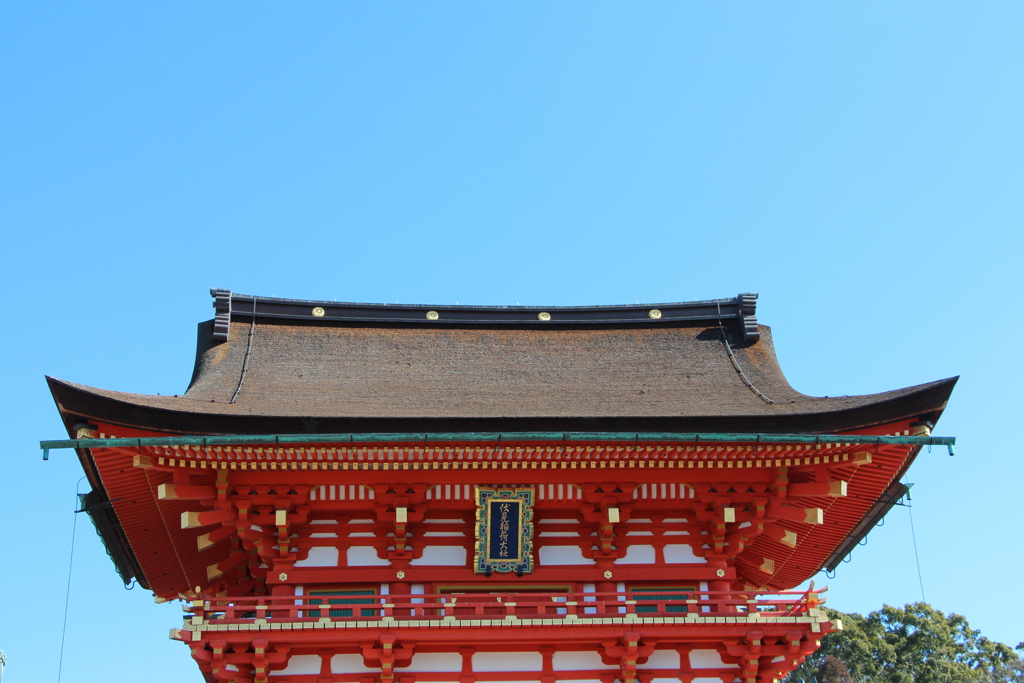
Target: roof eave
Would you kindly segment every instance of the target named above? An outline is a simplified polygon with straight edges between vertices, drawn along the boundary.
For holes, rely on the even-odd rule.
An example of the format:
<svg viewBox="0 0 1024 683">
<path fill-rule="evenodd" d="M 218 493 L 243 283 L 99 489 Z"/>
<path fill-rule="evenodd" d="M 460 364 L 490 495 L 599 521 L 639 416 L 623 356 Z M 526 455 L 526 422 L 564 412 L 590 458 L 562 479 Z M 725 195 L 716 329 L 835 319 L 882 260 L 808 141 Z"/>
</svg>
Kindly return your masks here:
<svg viewBox="0 0 1024 683">
<path fill-rule="evenodd" d="M 267 434 L 403 432 L 603 431 L 666 432 L 797 433 L 822 434 L 853 432 L 908 419 L 937 421 L 958 378 L 952 378 L 922 386 L 922 390 L 898 395 L 879 394 L 877 401 L 851 408 L 834 411 L 748 415 L 635 417 L 607 416 L 457 417 L 435 418 L 409 417 L 333 417 L 230 414 L 174 410 L 133 403 L 129 393 L 119 400 L 48 376 L 47 381 L 69 430 L 73 421 L 94 420 L 135 429 L 172 434 Z"/>
</svg>

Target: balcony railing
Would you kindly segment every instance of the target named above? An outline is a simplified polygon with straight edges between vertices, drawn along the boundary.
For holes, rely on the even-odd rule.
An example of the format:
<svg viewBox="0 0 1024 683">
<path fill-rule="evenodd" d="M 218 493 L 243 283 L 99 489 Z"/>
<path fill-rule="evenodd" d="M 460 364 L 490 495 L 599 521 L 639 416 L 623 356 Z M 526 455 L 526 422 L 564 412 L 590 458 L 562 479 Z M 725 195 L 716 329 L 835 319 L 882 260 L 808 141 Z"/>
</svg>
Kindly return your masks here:
<svg viewBox="0 0 1024 683">
<path fill-rule="evenodd" d="M 222 630 L 215 625 L 246 624 L 269 627 L 276 622 L 289 622 L 292 628 L 304 628 L 303 623 L 341 627 L 349 625 L 371 626 L 376 622 L 413 626 L 426 626 L 430 623 L 475 620 L 499 621 L 544 620 L 544 624 L 557 625 L 557 621 L 601 623 L 597 620 L 611 619 L 616 622 L 653 618 L 706 622 L 722 617 L 732 621 L 780 621 L 788 617 L 804 617 L 798 621 L 826 621 L 818 607 L 825 601 L 820 591 L 764 593 L 746 593 L 695 591 L 669 588 L 611 593 L 528 592 L 495 594 L 455 593 L 409 595 L 355 594 L 323 594 L 296 596 L 267 596 L 195 600 L 185 607 L 188 623 L 208 626 L 202 630 Z"/>
</svg>

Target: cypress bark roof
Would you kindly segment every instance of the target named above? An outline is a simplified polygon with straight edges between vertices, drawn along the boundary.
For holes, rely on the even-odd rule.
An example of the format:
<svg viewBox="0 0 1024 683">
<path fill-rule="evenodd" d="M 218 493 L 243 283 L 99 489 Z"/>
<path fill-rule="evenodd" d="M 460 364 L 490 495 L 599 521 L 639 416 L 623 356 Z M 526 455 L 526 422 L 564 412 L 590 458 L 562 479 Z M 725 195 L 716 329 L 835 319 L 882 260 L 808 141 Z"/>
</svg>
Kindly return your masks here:
<svg viewBox="0 0 1024 683">
<path fill-rule="evenodd" d="M 956 378 L 873 395 L 820 398 L 800 394 L 789 385 L 777 361 L 769 329 L 754 322 L 752 303 L 741 299 L 654 306 L 667 312 L 661 320 L 649 317 L 650 306 L 547 309 L 555 317 L 548 325 L 538 324 L 537 312 L 523 308 L 446 307 L 440 323 L 431 326 L 421 312 L 429 307 L 374 307 L 376 320 L 347 305 L 322 302 L 322 307 L 350 307 L 318 317 L 284 314 L 279 311 L 309 311 L 314 303 L 229 295 L 229 312 L 224 316 L 222 292 L 217 319 L 200 324 L 195 371 L 190 385 L 182 397 L 154 396 L 108 391 L 48 378 L 52 392 L 68 422 L 90 419 L 156 431 L 211 434 L 270 433 L 539 430 L 723 431 L 797 433 L 839 433 L 910 418 L 936 420 L 944 407 Z M 443 320 L 468 311 L 461 323 L 445 325 Z"/>
</svg>

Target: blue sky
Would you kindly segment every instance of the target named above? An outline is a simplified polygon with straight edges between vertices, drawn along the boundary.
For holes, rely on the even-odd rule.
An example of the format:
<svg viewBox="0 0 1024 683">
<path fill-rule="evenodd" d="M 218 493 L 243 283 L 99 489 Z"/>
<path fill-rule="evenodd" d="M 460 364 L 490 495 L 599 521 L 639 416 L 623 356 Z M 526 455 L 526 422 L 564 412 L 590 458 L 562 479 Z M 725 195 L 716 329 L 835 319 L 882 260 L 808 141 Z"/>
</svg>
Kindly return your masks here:
<svg viewBox="0 0 1024 683">
<path fill-rule="evenodd" d="M 875 2 L 759 4 L 562 2 L 558 3 L 35 3 L 0 5 L 0 224 L 3 228 L 3 411 L 8 423 L 0 501 L 4 521 L 0 637 L 9 681 L 56 680 L 78 465 L 67 451 L 41 462 L 37 442 L 63 435 L 43 374 L 127 392 L 181 393 L 190 378 L 197 322 L 210 318 L 209 286 L 262 295 L 375 302 L 568 305 L 692 300 L 760 291 L 759 321 L 772 327 L 782 366 L 796 389 L 818 395 L 870 393 L 962 375 L 937 434 L 958 436 L 957 457 L 925 452 L 912 470 L 914 519 L 926 598 L 941 610 L 962 613 L 987 636 L 1014 645 L 1023 639 L 1017 583 L 1024 558 L 1018 521 L 1023 469 L 1014 437 L 1021 406 L 1019 283 L 1024 176 L 1024 5 L 1017 3 Z M 165 638 L 180 614 L 139 589 L 124 592 L 87 519 L 79 519 L 62 681 L 120 681 L 199 680 L 186 648 Z M 921 599 L 907 509 L 897 507 L 830 583 L 830 606 L 860 612 Z"/>
</svg>

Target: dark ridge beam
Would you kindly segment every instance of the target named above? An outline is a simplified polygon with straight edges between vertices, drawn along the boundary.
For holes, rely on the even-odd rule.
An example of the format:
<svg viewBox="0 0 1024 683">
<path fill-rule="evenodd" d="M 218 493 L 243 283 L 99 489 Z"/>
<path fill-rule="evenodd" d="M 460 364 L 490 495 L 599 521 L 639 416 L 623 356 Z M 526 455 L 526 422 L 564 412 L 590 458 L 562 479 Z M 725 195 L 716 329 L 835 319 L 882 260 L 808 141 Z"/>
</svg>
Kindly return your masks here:
<svg viewBox="0 0 1024 683">
<path fill-rule="evenodd" d="M 756 342 L 760 338 L 756 318 L 757 293 L 745 293 L 730 299 L 638 305 L 585 306 L 459 306 L 356 303 L 282 299 L 235 294 L 223 289 L 211 289 L 216 313 L 213 336 L 216 342 L 225 341 L 231 319 L 278 321 L 292 320 L 296 321 L 369 325 L 397 325 L 423 327 L 498 326 L 529 327 L 640 326 L 702 323 L 711 325 L 734 321 L 741 331 L 744 344 Z"/>
</svg>

